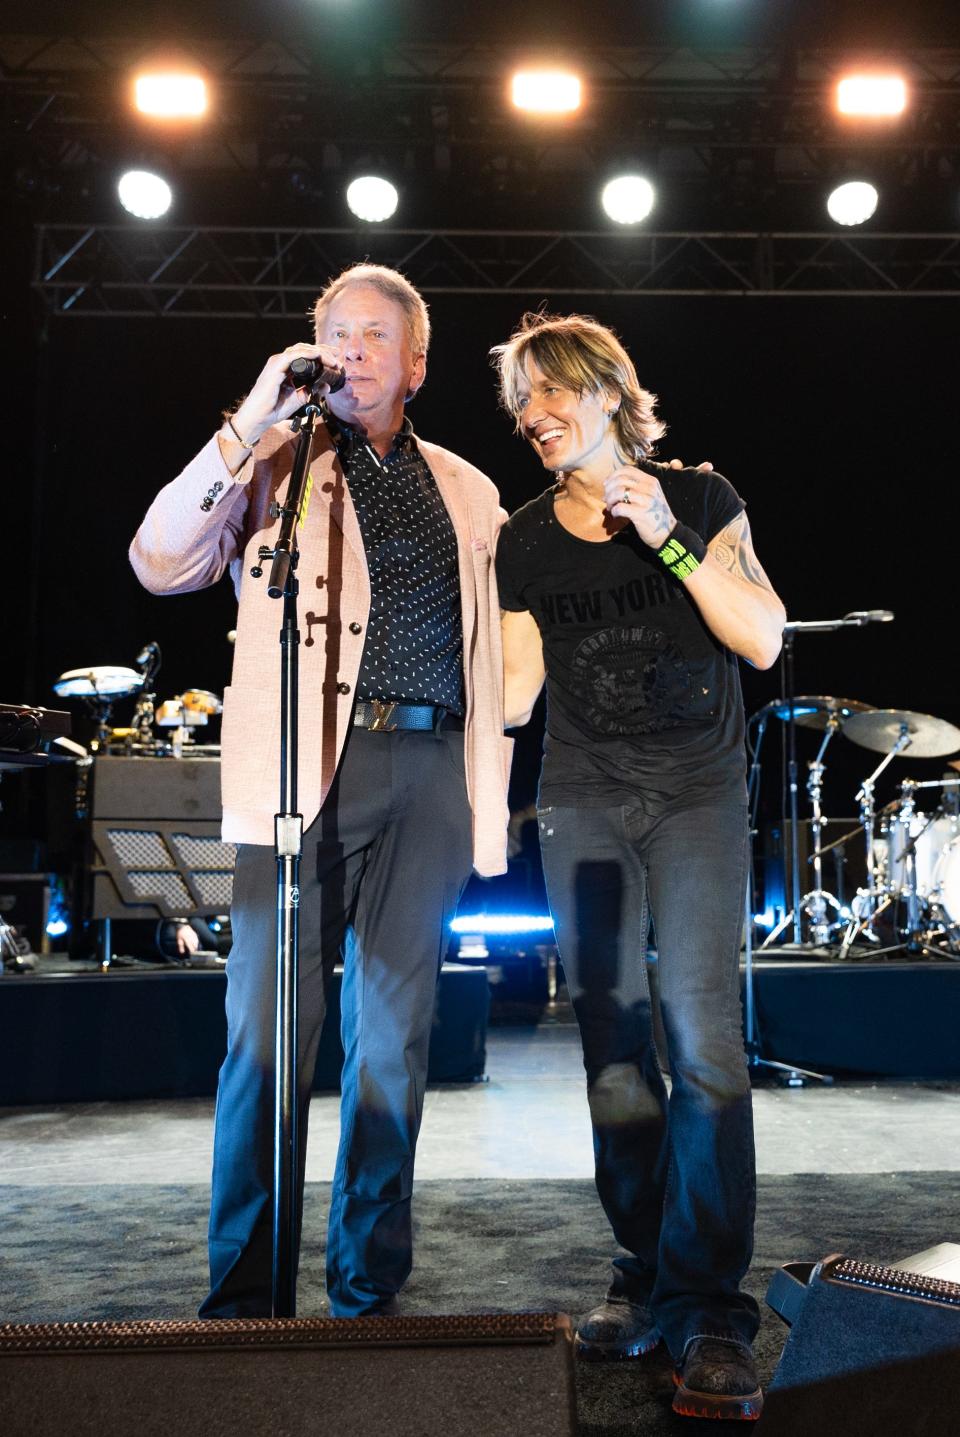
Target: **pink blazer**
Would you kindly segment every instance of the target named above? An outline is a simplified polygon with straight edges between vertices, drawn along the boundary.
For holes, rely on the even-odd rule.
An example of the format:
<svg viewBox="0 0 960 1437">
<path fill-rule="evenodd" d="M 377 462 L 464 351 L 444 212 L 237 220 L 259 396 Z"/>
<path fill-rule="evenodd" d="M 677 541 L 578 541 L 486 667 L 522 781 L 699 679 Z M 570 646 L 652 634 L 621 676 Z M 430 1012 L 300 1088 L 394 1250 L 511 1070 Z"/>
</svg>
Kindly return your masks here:
<svg viewBox="0 0 960 1437">
<path fill-rule="evenodd" d="M 271 846 L 279 793 L 279 636 L 282 601 L 267 597 L 267 568 L 259 581 L 249 577 L 260 545 L 272 543 L 280 524 L 269 516 L 271 503 L 286 492 L 295 442 L 286 423 L 269 430 L 236 477 L 227 470 L 215 435 L 178 477 L 156 495 L 130 547 L 130 560 L 140 581 L 153 594 L 177 594 L 215 584 L 229 566 L 239 603 L 232 681 L 224 696 L 222 735 L 223 836 L 226 840 Z M 370 604 L 369 576 L 357 516 L 325 430 L 314 439 L 309 500 L 298 534 L 300 550 L 298 616 L 300 632 L 298 800 L 306 828 L 314 820 L 329 792 L 350 723 Z M 481 875 L 495 875 L 506 870 L 507 787 L 513 742 L 503 734 L 503 678 L 498 606 L 493 559 L 500 517 L 496 488 L 482 473 L 449 451 L 418 440 L 451 518 L 457 536 L 464 639 L 466 715 L 465 744 L 467 789 L 473 818 L 474 866 Z"/>
</svg>

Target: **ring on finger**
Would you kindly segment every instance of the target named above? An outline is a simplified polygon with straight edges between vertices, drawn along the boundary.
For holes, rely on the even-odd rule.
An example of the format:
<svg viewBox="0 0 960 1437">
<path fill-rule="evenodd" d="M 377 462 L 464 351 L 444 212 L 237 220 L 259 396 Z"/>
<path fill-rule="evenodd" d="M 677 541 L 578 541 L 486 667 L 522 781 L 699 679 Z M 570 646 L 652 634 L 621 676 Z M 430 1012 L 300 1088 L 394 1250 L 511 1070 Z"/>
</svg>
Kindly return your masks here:
<svg viewBox="0 0 960 1437">
<path fill-rule="evenodd" d="M 631 504 L 631 495 L 629 490 L 625 489 L 623 493 L 621 502 L 625 504 Z"/>
</svg>

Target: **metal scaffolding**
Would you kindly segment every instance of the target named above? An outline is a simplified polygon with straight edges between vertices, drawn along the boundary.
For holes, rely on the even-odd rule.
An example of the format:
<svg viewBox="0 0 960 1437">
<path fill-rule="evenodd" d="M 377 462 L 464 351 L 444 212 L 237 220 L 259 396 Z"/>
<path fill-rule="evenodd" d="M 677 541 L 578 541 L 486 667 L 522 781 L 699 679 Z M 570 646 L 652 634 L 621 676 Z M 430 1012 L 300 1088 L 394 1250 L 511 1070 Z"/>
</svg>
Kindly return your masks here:
<svg viewBox="0 0 960 1437">
<path fill-rule="evenodd" d="M 174 227 L 132 224 L 122 225 L 38 225 L 33 281 L 49 312 L 56 316 L 272 318 L 303 315 L 326 280 L 360 257 L 401 269 L 426 294 L 517 295 L 530 302 L 557 297 L 653 296 L 957 297 L 960 293 L 960 234 L 623 232 L 233 227 Z"/>
<path fill-rule="evenodd" d="M 185 169 L 263 174 L 293 164 L 317 174 L 340 170 L 371 151 L 411 170 L 435 174 L 458 170 L 502 179 L 513 168 L 536 174 L 545 162 L 560 172 L 601 170 L 613 157 L 631 155 L 657 161 L 671 177 L 745 179 L 805 181 L 828 174 L 851 148 L 873 157 L 891 174 L 915 182 L 918 174 L 953 179 L 960 173 L 960 48 L 906 48 L 889 57 L 911 85 L 912 105 L 894 127 L 850 127 L 830 114 L 830 91 L 851 58 L 846 50 L 763 46 L 601 46 L 577 52 L 588 100 L 582 111 L 557 128 L 515 115 L 506 99 L 507 80 L 517 56 L 512 45 L 339 43 L 335 34 L 298 45 L 276 38 L 191 37 L 178 46 L 183 60 L 195 62 L 213 82 L 214 114 L 187 142 L 175 144 L 177 164 Z M 23 150 L 61 172 L 115 161 L 133 126 L 141 141 L 150 142 L 128 111 L 128 80 L 134 68 L 151 57 L 146 37 L 0 36 L 0 91 L 9 128 Z"/>
</svg>

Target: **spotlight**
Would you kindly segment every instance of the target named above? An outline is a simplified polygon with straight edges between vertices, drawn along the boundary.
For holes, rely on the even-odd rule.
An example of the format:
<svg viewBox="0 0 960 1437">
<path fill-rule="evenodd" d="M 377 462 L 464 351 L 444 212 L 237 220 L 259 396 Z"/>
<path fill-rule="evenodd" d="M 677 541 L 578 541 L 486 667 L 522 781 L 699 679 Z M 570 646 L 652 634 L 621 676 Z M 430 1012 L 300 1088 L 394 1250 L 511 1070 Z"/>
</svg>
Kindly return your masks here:
<svg viewBox="0 0 960 1437">
<path fill-rule="evenodd" d="M 901 115 L 906 108 L 907 98 L 905 81 L 899 75 L 852 74 L 840 80 L 837 87 L 837 108 L 840 114 L 865 118 L 880 118 Z"/>
<path fill-rule="evenodd" d="M 194 118 L 205 115 L 208 105 L 207 87 L 204 79 L 199 75 L 180 72 L 159 72 L 137 75 L 134 84 L 134 101 L 136 109 L 146 116 L 165 119 Z"/>
<path fill-rule="evenodd" d="M 374 176 L 361 176 L 351 182 L 346 193 L 347 203 L 352 213 L 363 221 L 374 223 L 381 222 L 391 217 L 397 209 L 399 198 L 398 192 L 394 185 L 385 179 Z"/>
<path fill-rule="evenodd" d="M 172 202 L 172 192 L 169 185 L 158 175 L 144 170 L 129 170 L 122 175 L 118 184 L 118 195 L 123 206 L 130 214 L 143 219 L 155 219 L 166 213 Z"/>
<path fill-rule="evenodd" d="M 834 189 L 829 196 L 827 202 L 827 209 L 830 216 L 836 223 L 847 226 L 855 226 L 863 223 L 873 215 L 877 207 L 879 197 L 878 192 L 872 184 L 862 181 L 849 181 Z"/>
<path fill-rule="evenodd" d="M 655 204 L 655 192 L 650 182 L 641 176 L 633 175 L 622 175 L 608 182 L 603 189 L 601 199 L 604 210 L 610 219 L 619 224 L 635 224 L 647 218 Z"/>
<path fill-rule="evenodd" d="M 511 89 L 512 102 L 517 108 L 528 112 L 542 114 L 565 114 L 577 110 L 581 103 L 581 82 L 579 77 L 569 72 L 539 70 L 535 71 L 518 71 L 512 76 Z"/>
</svg>

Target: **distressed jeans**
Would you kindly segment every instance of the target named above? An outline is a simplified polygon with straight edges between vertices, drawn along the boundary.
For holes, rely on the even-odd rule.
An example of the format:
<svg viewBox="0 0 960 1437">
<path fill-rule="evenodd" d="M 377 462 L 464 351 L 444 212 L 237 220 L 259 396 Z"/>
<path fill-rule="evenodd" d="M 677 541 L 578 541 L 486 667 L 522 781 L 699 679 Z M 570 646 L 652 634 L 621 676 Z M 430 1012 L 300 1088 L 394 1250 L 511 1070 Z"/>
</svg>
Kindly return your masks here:
<svg viewBox="0 0 960 1437">
<path fill-rule="evenodd" d="M 751 1093 L 743 1042 L 739 979 L 739 956 L 747 859 L 746 805 L 728 800 L 652 817 L 637 803 L 607 808 L 543 807 L 539 821 L 544 870 L 562 964 L 582 1036 L 599 1196 L 623 1254 L 615 1258 L 612 1292 L 649 1306 L 675 1359 L 698 1336 L 751 1343 L 758 1327 L 758 1305 L 740 1286 L 751 1260 L 756 1188 Z M 671 1081 L 669 1095 L 655 1047 L 646 955 L 651 917 L 656 930 L 659 998 Z"/>
</svg>

